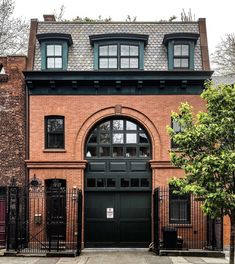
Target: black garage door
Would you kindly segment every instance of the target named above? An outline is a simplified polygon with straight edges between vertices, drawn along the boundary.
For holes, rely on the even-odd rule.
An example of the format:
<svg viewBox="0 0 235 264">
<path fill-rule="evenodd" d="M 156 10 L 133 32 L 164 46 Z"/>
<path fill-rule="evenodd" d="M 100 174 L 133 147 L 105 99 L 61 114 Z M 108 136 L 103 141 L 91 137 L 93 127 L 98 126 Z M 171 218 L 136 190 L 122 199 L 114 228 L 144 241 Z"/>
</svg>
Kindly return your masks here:
<svg viewBox="0 0 235 264">
<path fill-rule="evenodd" d="M 141 127 L 132 121 L 120 119 L 106 121 L 97 125 L 91 132 L 86 145 L 86 158 L 88 162 L 85 178 L 85 247 L 147 247 L 151 240 L 151 173 L 149 168 L 150 150 L 150 143 L 146 133 Z"/>
</svg>

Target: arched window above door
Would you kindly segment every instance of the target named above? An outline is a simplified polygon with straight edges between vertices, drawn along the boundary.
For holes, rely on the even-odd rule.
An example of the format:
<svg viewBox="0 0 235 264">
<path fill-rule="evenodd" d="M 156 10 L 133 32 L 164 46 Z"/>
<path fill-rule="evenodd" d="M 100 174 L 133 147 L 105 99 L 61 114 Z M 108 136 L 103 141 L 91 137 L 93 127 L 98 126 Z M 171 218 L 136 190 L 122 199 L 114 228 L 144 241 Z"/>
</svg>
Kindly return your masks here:
<svg viewBox="0 0 235 264">
<path fill-rule="evenodd" d="M 107 120 L 100 123 L 95 127 L 92 130 L 88 137 L 86 147 L 85 154 L 86 152 L 86 158 L 101 158 L 105 157 L 118 158 L 150 158 L 150 141 L 148 136 L 141 126 L 131 120 L 129 120 L 122 118 L 124 119 L 117 119 Z"/>
</svg>

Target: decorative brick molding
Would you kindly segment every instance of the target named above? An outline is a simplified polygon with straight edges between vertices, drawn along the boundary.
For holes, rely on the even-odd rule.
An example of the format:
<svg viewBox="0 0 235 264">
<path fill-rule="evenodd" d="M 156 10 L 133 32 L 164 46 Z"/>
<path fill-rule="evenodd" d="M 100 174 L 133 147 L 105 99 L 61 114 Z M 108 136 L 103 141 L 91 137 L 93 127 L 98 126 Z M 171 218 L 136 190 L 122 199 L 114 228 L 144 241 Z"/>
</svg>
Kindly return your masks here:
<svg viewBox="0 0 235 264">
<path fill-rule="evenodd" d="M 86 139 L 88 134 L 91 129 L 95 124 L 103 119 L 110 117 L 115 117 L 115 106 L 103 109 L 99 111 L 98 111 L 88 118 L 86 120 L 81 126 L 81 127 L 78 132 L 76 137 L 76 141 L 74 143 L 74 157 L 81 159 L 84 157 L 84 148 Z M 147 116 L 135 109 L 129 108 L 131 107 L 122 106 L 122 110 L 121 115 L 124 117 L 128 117 L 133 119 L 142 124 L 148 133 L 151 139 L 152 147 L 152 157 L 155 158 L 160 159 L 161 155 L 161 141 L 159 133 L 155 125 L 154 124 Z M 155 146 L 158 146 L 158 151 L 156 151 Z"/>
</svg>

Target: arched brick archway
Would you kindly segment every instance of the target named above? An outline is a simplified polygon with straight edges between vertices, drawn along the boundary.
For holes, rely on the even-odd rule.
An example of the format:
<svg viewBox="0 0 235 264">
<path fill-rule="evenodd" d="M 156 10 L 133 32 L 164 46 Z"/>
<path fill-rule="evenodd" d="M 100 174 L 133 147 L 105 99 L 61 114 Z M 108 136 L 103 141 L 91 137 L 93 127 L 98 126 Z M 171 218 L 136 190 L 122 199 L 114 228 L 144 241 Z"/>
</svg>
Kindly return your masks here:
<svg viewBox="0 0 235 264">
<path fill-rule="evenodd" d="M 135 109 L 129 107 L 123 106 L 114 106 L 106 108 L 97 111 L 93 115 L 88 117 L 81 126 L 77 133 L 74 144 L 74 149 L 73 154 L 75 160 L 84 160 L 84 148 L 86 139 L 89 132 L 94 125 L 100 121 L 106 118 L 113 117 L 118 117 L 123 116 L 135 120 L 143 126 L 148 133 L 151 140 L 152 146 L 152 160 L 160 160 L 162 155 L 161 140 L 159 133 L 154 123 L 145 115 L 139 111 Z"/>
</svg>

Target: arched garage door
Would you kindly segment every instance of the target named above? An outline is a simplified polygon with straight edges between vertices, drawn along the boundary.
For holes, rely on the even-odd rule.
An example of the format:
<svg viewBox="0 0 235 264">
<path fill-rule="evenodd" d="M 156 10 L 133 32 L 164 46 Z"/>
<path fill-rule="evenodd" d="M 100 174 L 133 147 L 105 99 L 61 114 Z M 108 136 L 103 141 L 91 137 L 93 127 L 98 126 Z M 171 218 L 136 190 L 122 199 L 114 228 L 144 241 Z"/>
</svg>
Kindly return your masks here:
<svg viewBox="0 0 235 264">
<path fill-rule="evenodd" d="M 99 124 L 93 129 L 88 137 L 85 151 L 88 164 L 85 176 L 85 247 L 147 247 L 151 239 L 151 173 L 149 167 L 149 161 L 151 157 L 151 150 L 149 137 L 142 127 L 134 122 L 123 118 L 117 119 L 107 120 Z"/>
</svg>

